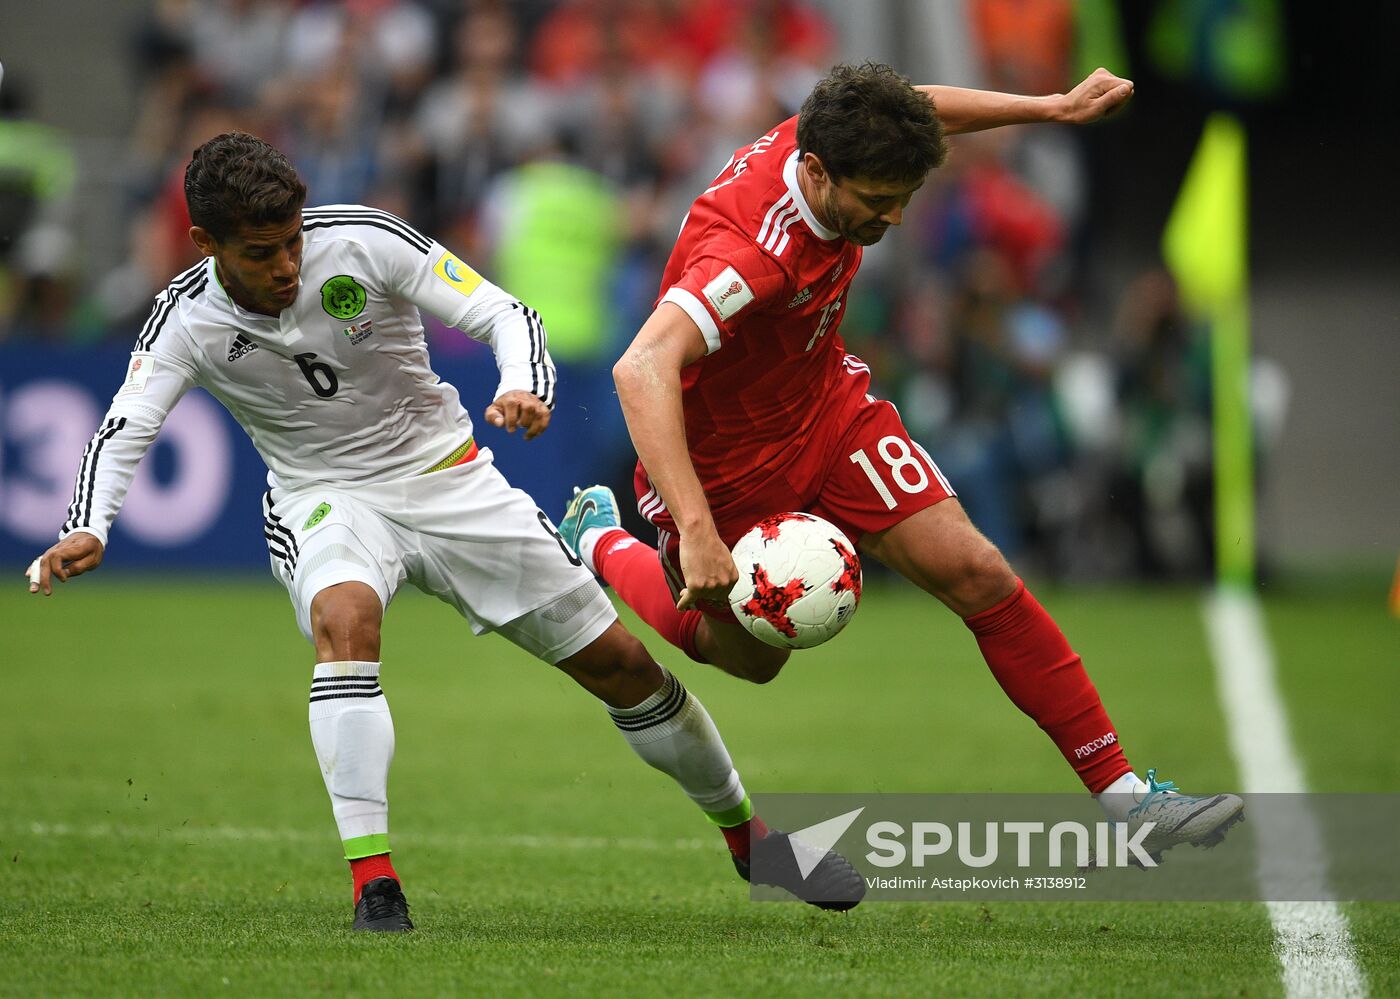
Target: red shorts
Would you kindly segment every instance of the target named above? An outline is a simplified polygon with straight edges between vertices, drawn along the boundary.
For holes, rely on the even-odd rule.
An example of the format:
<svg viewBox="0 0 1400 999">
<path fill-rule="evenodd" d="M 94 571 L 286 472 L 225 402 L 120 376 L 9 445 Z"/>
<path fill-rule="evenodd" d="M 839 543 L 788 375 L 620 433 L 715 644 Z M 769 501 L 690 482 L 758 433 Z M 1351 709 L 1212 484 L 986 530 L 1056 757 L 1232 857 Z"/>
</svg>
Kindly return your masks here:
<svg viewBox="0 0 1400 999">
<path fill-rule="evenodd" d="M 864 535 L 884 530 L 956 493 L 926 451 L 909 436 L 893 404 L 868 396 L 868 369 L 853 356 L 844 360 L 850 388 L 841 405 L 832 407 L 810 435 L 796 459 L 784 468 L 782 476 L 746 486 L 740 498 L 711 511 L 721 540 L 731 547 L 760 520 L 777 512 L 806 511 L 832 522 L 858 545 Z M 658 553 L 674 597 L 683 586 L 679 555 L 679 537 L 673 519 L 639 462 L 634 482 L 640 512 L 658 531 Z M 702 604 L 700 608 L 712 617 L 734 621 L 730 608 Z"/>
</svg>

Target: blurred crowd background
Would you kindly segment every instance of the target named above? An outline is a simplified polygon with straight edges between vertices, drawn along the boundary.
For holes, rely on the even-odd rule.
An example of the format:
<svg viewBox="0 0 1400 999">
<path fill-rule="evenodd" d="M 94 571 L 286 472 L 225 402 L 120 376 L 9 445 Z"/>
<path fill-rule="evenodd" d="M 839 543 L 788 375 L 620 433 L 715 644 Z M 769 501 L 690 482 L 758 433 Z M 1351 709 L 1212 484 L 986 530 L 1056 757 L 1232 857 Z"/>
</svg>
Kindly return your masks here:
<svg viewBox="0 0 1400 999">
<path fill-rule="evenodd" d="M 1138 79 L 1139 98 L 1122 120 L 1087 130 L 1045 125 L 956 138 L 950 160 L 917 197 L 896 235 L 868 252 L 840 331 L 959 490 L 975 521 L 1013 557 L 1062 578 L 1206 576 L 1212 556 L 1209 363 L 1203 325 L 1186 312 L 1155 252 L 1162 222 L 1207 110 L 1226 107 L 1242 115 L 1265 148 L 1294 149 L 1317 101 L 1314 21 L 1280 0 L 879 0 L 515 0 L 160 0 L 132 5 L 118 46 L 130 85 L 129 114 L 98 165 L 78 138 L 34 110 L 37 80 L 1 50 L 9 69 L 0 92 L 0 343 L 130 341 L 154 295 L 195 258 L 181 182 L 190 150 L 213 134 L 236 127 L 262 135 L 287 152 L 309 185 L 311 203 L 363 202 L 399 213 L 543 313 L 557 360 L 582 367 L 610 365 L 652 308 L 663 263 L 685 210 L 735 150 L 792 114 L 831 63 L 876 56 L 916 79 L 1035 94 L 1064 92 L 1098 64 Z M 1262 351 L 1253 379 L 1263 489 L 1300 374 Z M 106 194 L 106 226 L 95 235 L 83 199 L 94 183 Z M 466 338 L 434 326 L 434 352 L 470 352 Z M 1371 83 L 1396 83 L 1396 73 L 1372 66 Z M 1265 219 L 1266 239 L 1290 227 Z M 606 474 L 625 476 L 628 455 Z M 66 53 L 81 75 L 82 51 Z"/>
</svg>

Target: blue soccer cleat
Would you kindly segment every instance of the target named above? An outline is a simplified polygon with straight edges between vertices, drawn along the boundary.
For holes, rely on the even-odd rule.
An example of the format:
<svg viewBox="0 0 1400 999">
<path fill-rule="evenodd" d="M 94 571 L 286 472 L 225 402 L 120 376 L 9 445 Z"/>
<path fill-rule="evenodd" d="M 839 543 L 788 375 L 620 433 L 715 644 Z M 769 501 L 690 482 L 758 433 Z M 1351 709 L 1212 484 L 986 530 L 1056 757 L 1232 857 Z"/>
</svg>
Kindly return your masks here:
<svg viewBox="0 0 1400 999">
<path fill-rule="evenodd" d="M 615 496 L 611 489 L 603 485 L 596 485 L 581 490 L 575 486 L 574 493 L 559 524 L 560 533 L 564 540 L 576 554 L 580 552 L 580 543 L 584 532 L 593 529 L 615 529 L 621 527 L 621 518 Z"/>
</svg>

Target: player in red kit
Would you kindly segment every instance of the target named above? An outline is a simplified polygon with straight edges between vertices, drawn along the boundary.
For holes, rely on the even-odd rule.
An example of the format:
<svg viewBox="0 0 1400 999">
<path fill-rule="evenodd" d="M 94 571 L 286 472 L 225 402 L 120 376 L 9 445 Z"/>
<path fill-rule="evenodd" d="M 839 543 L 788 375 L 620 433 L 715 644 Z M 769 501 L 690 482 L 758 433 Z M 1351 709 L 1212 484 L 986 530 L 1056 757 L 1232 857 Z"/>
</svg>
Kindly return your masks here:
<svg viewBox="0 0 1400 999">
<path fill-rule="evenodd" d="M 639 511 L 659 532 L 655 551 L 620 530 L 615 501 L 604 486 L 577 492 L 560 527 L 578 551 L 654 629 L 693 658 L 757 683 L 774 679 L 790 653 L 761 643 L 735 621 L 725 599 L 739 576 L 729 548 L 759 520 L 774 513 L 803 509 L 833 522 L 857 542 L 862 552 L 893 568 L 956 612 L 972 631 L 992 672 L 1012 701 L 1042 727 L 1113 819 L 1156 823 L 1145 844 L 1153 854 L 1181 842 L 1214 843 L 1244 812 L 1237 796 L 1187 797 L 1149 772 L 1145 783 L 1134 774 L 1093 684 L 1060 630 L 989 540 L 971 523 L 933 459 L 909 435 L 892 404 L 871 397 L 867 365 L 847 352 L 838 331 L 847 292 L 865 247 L 879 241 L 946 154 L 944 135 L 1036 121 L 1092 122 L 1124 105 L 1133 85 L 1101 68 L 1067 94 L 1035 98 L 943 87 L 915 87 L 885 65 L 837 66 L 806 99 L 799 115 L 740 149 L 691 208 L 665 270 L 657 307 L 613 370 L 618 394 L 639 459 L 636 481 Z"/>
</svg>

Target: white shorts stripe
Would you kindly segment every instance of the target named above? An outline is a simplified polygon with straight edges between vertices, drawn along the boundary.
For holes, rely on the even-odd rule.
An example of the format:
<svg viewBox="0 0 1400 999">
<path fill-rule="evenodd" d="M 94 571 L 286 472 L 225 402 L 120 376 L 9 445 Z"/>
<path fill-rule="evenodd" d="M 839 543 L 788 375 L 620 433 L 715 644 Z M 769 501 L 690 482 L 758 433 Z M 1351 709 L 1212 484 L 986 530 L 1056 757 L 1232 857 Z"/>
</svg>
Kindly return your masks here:
<svg viewBox="0 0 1400 999">
<path fill-rule="evenodd" d="M 923 458 L 937 479 L 949 496 L 957 495 L 951 484 L 923 446 L 911 437 L 911 442 L 916 450 Z"/>
<path fill-rule="evenodd" d="M 658 529 L 658 551 L 663 571 L 678 594 L 684 587 L 684 576 L 676 570 L 669 557 L 669 545 L 672 535 L 667 531 Z"/>
<path fill-rule="evenodd" d="M 658 514 L 666 511 L 666 507 L 663 499 L 654 485 L 647 479 L 651 489 L 638 504 L 638 511 L 646 521 L 654 525 L 654 519 Z"/>
</svg>

